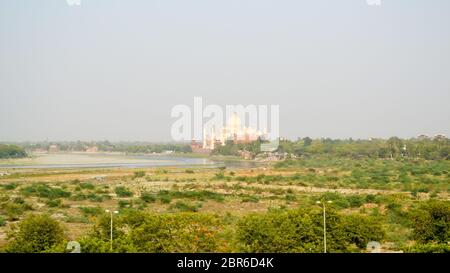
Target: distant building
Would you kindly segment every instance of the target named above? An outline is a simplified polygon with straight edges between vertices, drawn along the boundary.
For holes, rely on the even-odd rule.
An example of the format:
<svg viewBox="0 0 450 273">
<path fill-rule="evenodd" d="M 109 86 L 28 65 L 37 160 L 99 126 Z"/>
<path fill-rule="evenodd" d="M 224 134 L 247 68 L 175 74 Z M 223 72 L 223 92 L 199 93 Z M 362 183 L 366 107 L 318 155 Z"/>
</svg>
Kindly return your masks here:
<svg viewBox="0 0 450 273">
<path fill-rule="evenodd" d="M 443 134 L 436 134 L 434 137 L 435 140 L 442 140 L 446 139 L 446 136 Z"/>
<path fill-rule="evenodd" d="M 191 149 L 193 153 L 208 154 L 212 151 L 209 149 L 203 149 L 203 145 L 200 143 L 196 142 L 196 140 L 192 140 L 191 143 Z"/>
<path fill-rule="evenodd" d="M 249 160 L 254 159 L 256 155 L 252 152 L 244 150 L 243 151 L 239 151 L 240 156 L 244 159 Z"/>
<path fill-rule="evenodd" d="M 48 153 L 48 150 L 46 149 L 41 148 L 37 148 L 33 150 L 33 153 L 39 154 Z"/>
<path fill-rule="evenodd" d="M 98 151 L 98 147 L 96 146 L 91 146 L 93 147 L 88 147 L 85 151 L 85 152 L 92 153 L 97 153 Z"/>
<path fill-rule="evenodd" d="M 238 117 L 237 113 L 233 113 L 233 114 L 228 121 L 226 126 L 220 129 L 217 136 L 215 128 L 212 128 L 208 136 L 207 131 L 204 127 L 202 149 L 207 150 L 213 150 L 219 145 L 225 146 L 227 141 L 232 141 L 236 144 L 243 144 L 250 143 L 259 139 L 266 140 L 268 135 L 266 128 L 263 132 L 259 131 L 255 128 L 249 127 L 242 127 L 240 118 Z"/>
<path fill-rule="evenodd" d="M 49 148 L 48 152 L 51 153 L 59 152 L 59 148 L 58 145 L 53 144 L 49 146 Z"/>
<path fill-rule="evenodd" d="M 430 137 L 424 134 L 420 134 L 422 135 L 418 135 L 417 138 L 419 140 L 425 140 L 430 139 Z"/>
</svg>

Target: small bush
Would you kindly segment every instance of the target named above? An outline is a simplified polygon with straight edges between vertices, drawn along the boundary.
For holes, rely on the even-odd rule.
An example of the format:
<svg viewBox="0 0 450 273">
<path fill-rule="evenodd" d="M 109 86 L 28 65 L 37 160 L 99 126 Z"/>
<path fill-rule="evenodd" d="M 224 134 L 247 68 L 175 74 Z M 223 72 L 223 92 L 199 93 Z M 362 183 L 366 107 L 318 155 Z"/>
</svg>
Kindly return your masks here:
<svg viewBox="0 0 450 273">
<path fill-rule="evenodd" d="M 57 207 L 61 206 L 61 200 L 59 199 L 51 199 L 46 201 L 47 206 L 52 207 Z"/>
<path fill-rule="evenodd" d="M 162 196 L 158 196 L 159 201 L 164 204 L 167 204 L 171 202 L 171 197 L 167 195 L 160 195 Z"/>
<path fill-rule="evenodd" d="M 214 180 L 222 180 L 226 178 L 226 177 L 223 172 L 219 172 L 214 175 Z"/>
<path fill-rule="evenodd" d="M 87 216 L 97 216 L 103 213 L 105 211 L 102 208 L 98 207 L 81 207 L 79 208 L 82 213 Z"/>
<path fill-rule="evenodd" d="M 370 203 L 374 203 L 376 200 L 376 196 L 371 194 L 367 194 L 369 195 L 366 195 L 365 200 L 365 202 Z"/>
<path fill-rule="evenodd" d="M 285 197 L 285 200 L 289 202 L 294 201 L 298 200 L 297 199 L 295 195 L 291 194 L 287 194 Z"/>
<path fill-rule="evenodd" d="M 21 189 L 21 193 L 26 196 L 36 196 L 36 197 L 53 199 L 60 198 L 66 198 L 71 196 L 71 193 L 63 190 L 64 189 L 51 187 L 45 184 L 34 184 Z"/>
<path fill-rule="evenodd" d="M 92 193 L 93 194 L 89 194 L 85 197 L 89 200 L 93 202 L 103 202 L 104 200 L 103 196 L 101 195 L 94 194 Z"/>
<path fill-rule="evenodd" d="M 25 212 L 25 211 L 33 209 L 32 208 L 29 204 L 25 203 L 26 202 L 22 203 L 8 202 L 10 203 L 5 203 L 0 206 L 1 210 L 3 210 L 11 221 L 18 220 L 21 215 Z"/>
<path fill-rule="evenodd" d="M 365 198 L 361 196 L 356 195 L 352 195 L 352 196 L 347 197 L 348 202 L 351 207 L 359 207 L 364 204 Z"/>
<path fill-rule="evenodd" d="M 241 201 L 244 202 L 252 202 L 256 203 L 259 202 L 259 198 L 256 196 L 250 195 L 248 196 L 244 196 Z"/>
<path fill-rule="evenodd" d="M 167 170 L 163 169 L 158 169 L 157 171 L 156 169 L 156 174 L 166 174 L 169 172 Z"/>
<path fill-rule="evenodd" d="M 118 201 L 119 208 L 127 208 L 132 207 L 132 203 L 131 201 L 123 200 L 119 200 L 119 203 Z"/>
<path fill-rule="evenodd" d="M 146 173 L 145 171 L 135 171 L 134 174 L 133 179 L 144 177 Z"/>
<path fill-rule="evenodd" d="M 143 192 L 145 193 L 141 193 L 141 198 L 140 196 L 141 200 L 142 200 L 147 203 L 152 203 L 156 201 L 156 196 L 154 194 Z"/>
<path fill-rule="evenodd" d="M 176 209 L 180 211 L 191 212 L 197 212 L 198 210 L 201 206 L 201 204 L 192 205 L 185 203 L 181 201 L 177 201 L 174 205 L 171 205 L 170 209 Z"/>
<path fill-rule="evenodd" d="M 33 253 L 46 252 L 63 243 L 66 237 L 63 229 L 59 222 L 46 215 L 29 215 L 28 217 L 21 221 L 18 227 L 11 235 L 12 240 L 10 242 L 7 246 L 6 251 L 16 253 Z"/>
<path fill-rule="evenodd" d="M 9 190 L 13 190 L 17 188 L 18 184 L 16 183 L 8 183 L 10 184 L 5 184 L 0 186 L 4 188 L 2 189 Z"/>
<path fill-rule="evenodd" d="M 82 201 L 87 199 L 87 196 L 84 194 L 78 193 L 80 194 L 76 194 L 72 196 L 71 196 L 70 200 L 75 201 Z"/>
<path fill-rule="evenodd" d="M 123 186 L 119 186 L 115 188 L 115 194 L 116 192 L 117 196 L 122 197 L 129 197 L 133 196 L 133 194 L 130 190 Z"/>
<path fill-rule="evenodd" d="M 87 182 L 85 183 L 81 183 L 79 184 L 80 188 L 85 189 L 93 190 L 95 187 L 92 183 Z"/>
</svg>

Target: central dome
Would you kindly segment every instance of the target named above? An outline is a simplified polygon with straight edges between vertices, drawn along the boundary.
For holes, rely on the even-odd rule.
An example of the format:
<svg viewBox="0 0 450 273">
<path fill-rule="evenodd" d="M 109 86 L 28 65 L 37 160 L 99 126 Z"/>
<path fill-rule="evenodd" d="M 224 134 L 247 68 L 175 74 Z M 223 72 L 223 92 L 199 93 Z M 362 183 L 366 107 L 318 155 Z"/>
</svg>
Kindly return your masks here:
<svg viewBox="0 0 450 273">
<path fill-rule="evenodd" d="M 239 117 L 235 111 L 229 119 L 228 122 L 228 126 L 232 131 L 236 132 L 240 129 L 241 125 L 241 121 Z"/>
</svg>

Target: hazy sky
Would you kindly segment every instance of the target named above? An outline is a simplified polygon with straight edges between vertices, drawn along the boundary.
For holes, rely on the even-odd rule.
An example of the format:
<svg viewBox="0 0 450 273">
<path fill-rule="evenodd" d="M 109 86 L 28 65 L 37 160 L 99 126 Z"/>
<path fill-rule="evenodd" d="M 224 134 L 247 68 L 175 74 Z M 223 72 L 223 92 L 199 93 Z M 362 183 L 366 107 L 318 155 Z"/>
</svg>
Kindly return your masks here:
<svg viewBox="0 0 450 273">
<path fill-rule="evenodd" d="M 0 141 L 48 140 L 113 140 L 170 141 L 170 126 L 176 120 L 170 117 L 171 108 L 177 104 L 193 105 L 193 96 L 203 96 L 205 104 L 280 104 L 280 131 L 282 136 L 293 138 L 300 136 L 343 138 L 387 137 L 391 136 L 412 137 L 422 133 L 450 135 L 450 0 L 382 0 L 381 6 L 368 6 L 365 0 L 272 0 L 141 0 L 81 0 L 81 6 L 68 6 L 65 0 L 0 0 Z"/>
</svg>

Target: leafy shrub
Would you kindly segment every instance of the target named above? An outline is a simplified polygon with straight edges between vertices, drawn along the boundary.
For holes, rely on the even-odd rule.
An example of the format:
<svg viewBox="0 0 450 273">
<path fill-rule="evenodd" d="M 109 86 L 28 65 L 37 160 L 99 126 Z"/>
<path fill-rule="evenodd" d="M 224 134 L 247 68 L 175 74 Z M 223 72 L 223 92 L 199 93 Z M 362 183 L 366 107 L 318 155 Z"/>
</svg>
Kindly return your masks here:
<svg viewBox="0 0 450 273">
<path fill-rule="evenodd" d="M 256 203 L 259 202 L 259 198 L 257 196 L 251 195 L 246 195 L 248 196 L 243 196 L 241 200 L 243 202 L 252 202 Z"/>
<path fill-rule="evenodd" d="M 166 204 L 170 203 L 172 199 L 171 196 L 167 195 L 158 195 L 158 198 L 161 203 Z"/>
<path fill-rule="evenodd" d="M 295 195 L 291 194 L 287 194 L 285 197 L 285 200 L 290 202 L 292 201 L 296 201 L 297 199 Z"/>
<path fill-rule="evenodd" d="M 319 252 L 323 251 L 323 241 L 322 216 L 321 211 L 317 210 L 300 209 L 291 211 L 262 214 L 254 214 L 246 216 L 238 222 L 237 237 L 242 247 L 241 251 L 250 252 L 267 252 L 271 253 L 278 252 L 284 253 L 291 252 Z M 372 219 L 361 216 L 350 216 L 344 217 L 336 213 L 333 209 L 327 210 L 327 239 L 328 251 L 333 252 L 342 252 L 352 251 L 354 245 L 359 249 L 363 249 L 370 240 L 381 240 L 385 234 L 381 231 L 380 225 Z"/>
<path fill-rule="evenodd" d="M 117 196 L 122 197 L 129 197 L 133 196 L 133 194 L 130 190 L 123 186 L 119 186 L 115 188 L 115 194 L 116 192 Z"/>
<path fill-rule="evenodd" d="M 64 242 L 66 238 L 64 231 L 59 222 L 46 215 L 30 215 L 20 222 L 17 229 L 13 230 L 10 235 L 12 239 L 6 248 L 6 252 L 23 253 L 36 253 L 49 251 L 54 247 Z"/>
<path fill-rule="evenodd" d="M 16 183 L 7 183 L 9 184 L 0 185 L 3 189 L 8 190 L 13 190 L 17 188 L 18 184 Z"/>
<path fill-rule="evenodd" d="M 219 172 L 215 174 L 213 178 L 215 180 L 222 180 L 226 178 L 225 174 L 223 172 Z"/>
<path fill-rule="evenodd" d="M 70 200 L 75 201 L 82 201 L 87 199 L 87 195 L 79 193 L 78 194 L 72 195 L 70 198 Z"/>
<path fill-rule="evenodd" d="M 13 201 L 14 202 L 9 202 L 1 204 L 0 211 L 1 212 L 5 213 L 11 221 L 18 220 L 21 215 L 25 212 L 25 211 L 33 209 L 30 205 L 25 202 L 19 203 L 17 203 Z"/>
<path fill-rule="evenodd" d="M 33 184 L 33 185 L 25 187 L 21 189 L 21 193 L 26 196 L 36 196 L 36 197 L 53 199 L 60 198 L 66 198 L 71 196 L 71 193 L 63 190 L 64 189 L 51 187 L 45 184 Z"/>
<path fill-rule="evenodd" d="M 81 207 L 79 208 L 82 213 L 87 216 L 96 216 L 100 215 L 105 211 L 102 208 L 98 207 Z"/>
<path fill-rule="evenodd" d="M 177 201 L 177 202 L 169 207 L 172 209 L 176 209 L 180 211 L 187 212 L 197 212 L 198 210 L 201 206 L 201 204 L 197 204 L 193 205 L 188 204 L 181 201 Z"/>
<path fill-rule="evenodd" d="M 413 225 L 413 238 L 421 243 L 431 243 L 435 242 L 442 243 L 447 243 L 450 239 L 450 202 L 444 201 L 431 200 L 421 206 L 416 210 L 411 213 Z"/>
<path fill-rule="evenodd" d="M 150 214 L 133 210 L 125 210 L 119 214 L 115 223 L 113 231 L 114 237 L 114 251 L 121 252 L 170 253 L 179 252 L 183 253 L 202 252 L 217 252 L 221 244 L 220 233 L 223 227 L 218 217 L 205 214 L 190 213 Z M 102 217 L 96 225 L 93 232 L 88 236 L 79 241 L 83 246 L 84 252 L 109 252 L 110 221 L 109 217 Z M 129 230 L 129 232 L 123 232 L 123 230 Z"/>
<path fill-rule="evenodd" d="M 85 189 L 93 190 L 95 187 L 92 183 L 88 182 L 84 183 L 81 183 L 79 184 L 80 188 Z"/>
<path fill-rule="evenodd" d="M 153 194 L 145 192 L 143 192 L 140 197 L 141 199 L 142 200 L 147 203 L 152 203 L 156 201 L 156 196 Z"/>
<path fill-rule="evenodd" d="M 156 174 L 166 174 L 169 172 L 167 170 L 163 169 L 158 169 L 157 171 L 156 169 Z"/>
<path fill-rule="evenodd" d="M 47 206 L 52 207 L 57 207 L 61 206 L 61 200 L 59 199 L 50 199 L 46 201 Z"/>
<path fill-rule="evenodd" d="M 347 197 L 348 202 L 351 207 L 359 207 L 364 204 L 365 198 L 362 196 L 356 195 L 352 195 Z"/>
<path fill-rule="evenodd" d="M 6 219 L 2 216 L 0 214 L 0 226 L 5 226 L 6 224 Z"/>
<path fill-rule="evenodd" d="M 133 179 L 144 177 L 146 173 L 145 171 L 135 171 L 134 174 Z"/>
<path fill-rule="evenodd" d="M 119 208 L 133 207 L 132 206 L 132 202 L 127 200 L 119 200 L 119 203 L 118 201 Z"/>
<path fill-rule="evenodd" d="M 367 196 L 366 194 L 365 201 L 365 202 L 369 203 L 373 203 L 376 202 L 376 198 L 375 195 L 369 194 Z"/>
<path fill-rule="evenodd" d="M 405 248 L 404 250 L 405 252 L 414 253 L 450 253 L 450 245 L 445 243 L 443 244 L 415 244 L 414 246 Z"/>
<path fill-rule="evenodd" d="M 204 190 L 200 191 L 174 191 L 162 190 L 158 192 L 158 198 L 165 196 L 166 196 L 171 199 L 176 198 L 187 198 L 194 199 L 202 201 L 209 199 L 210 200 L 214 200 L 220 202 L 224 201 L 224 197 L 221 194 L 209 191 Z"/>
<path fill-rule="evenodd" d="M 104 195 L 99 195 L 92 193 L 86 196 L 87 199 L 94 202 L 103 202 L 104 200 Z"/>
</svg>

